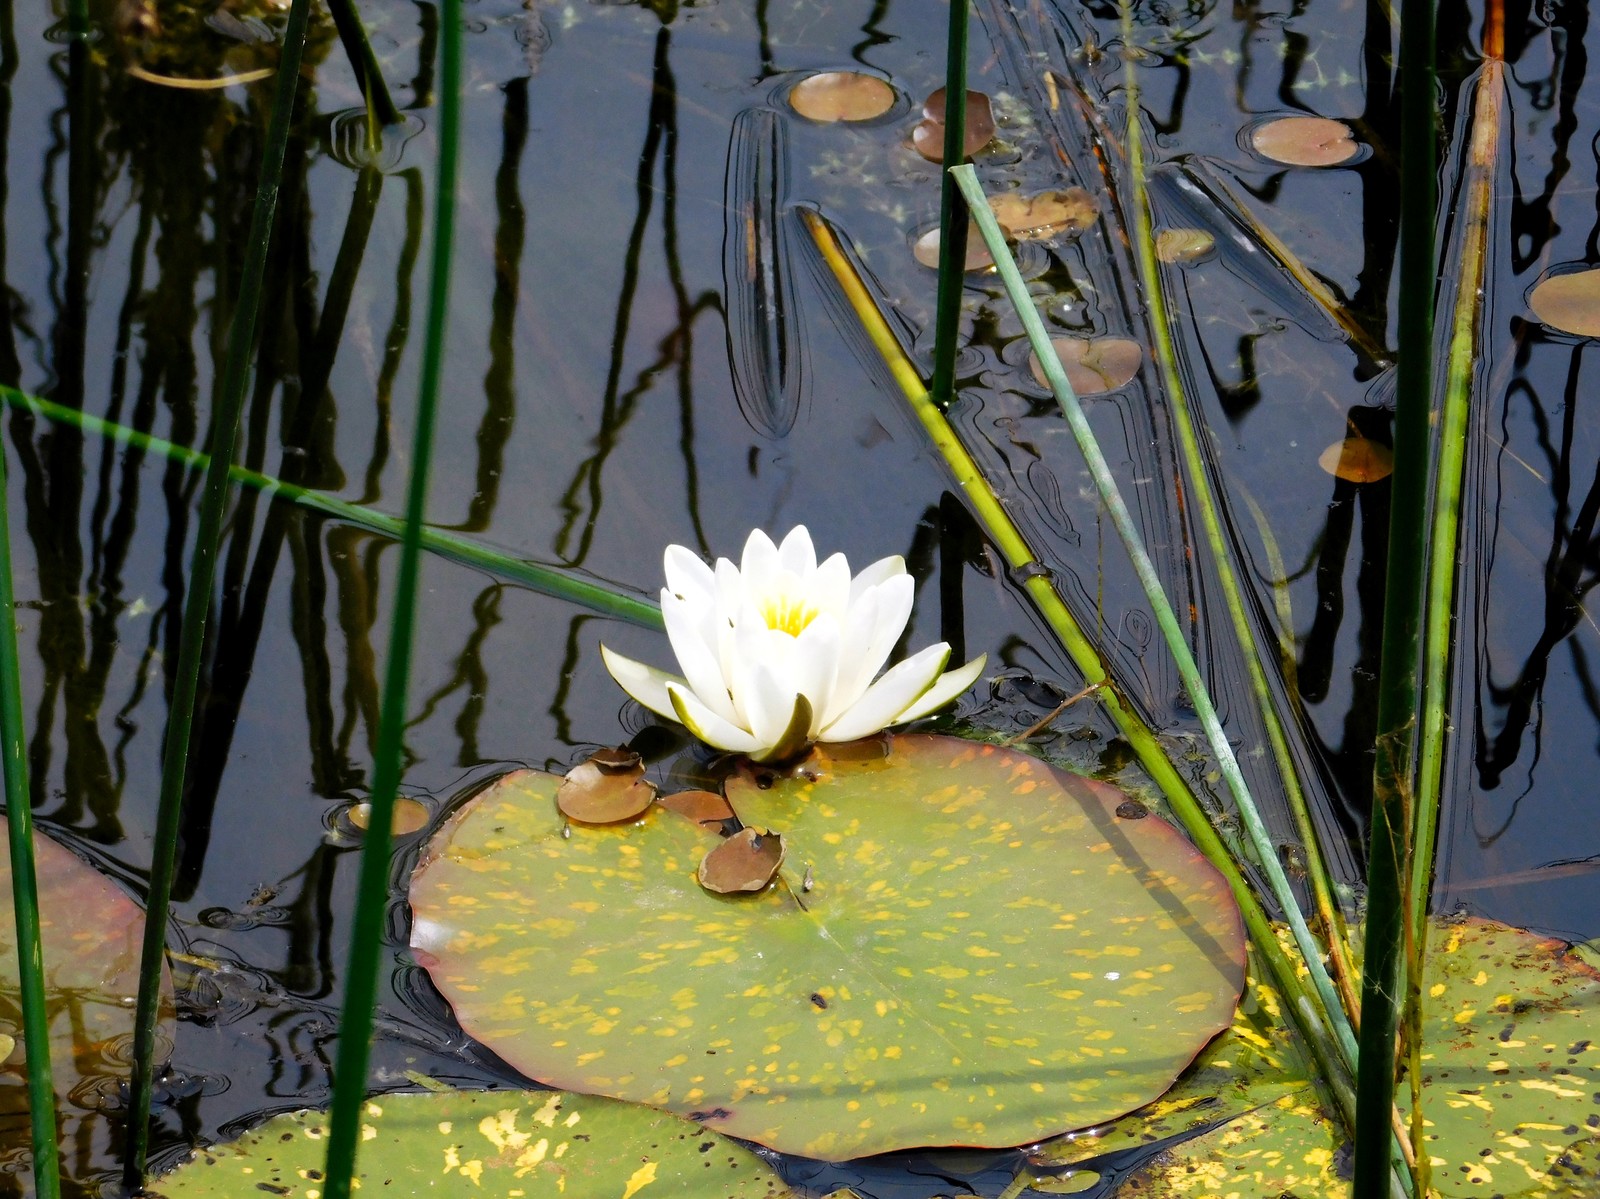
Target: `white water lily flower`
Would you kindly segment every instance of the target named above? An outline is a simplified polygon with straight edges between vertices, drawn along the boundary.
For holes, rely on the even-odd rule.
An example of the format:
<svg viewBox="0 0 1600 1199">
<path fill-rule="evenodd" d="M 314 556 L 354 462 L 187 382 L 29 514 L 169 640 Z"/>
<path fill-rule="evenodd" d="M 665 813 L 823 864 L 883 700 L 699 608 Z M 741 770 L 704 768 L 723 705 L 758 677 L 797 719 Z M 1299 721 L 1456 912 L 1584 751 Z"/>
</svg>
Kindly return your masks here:
<svg viewBox="0 0 1600 1199">
<path fill-rule="evenodd" d="M 665 552 L 661 606 L 669 638 L 683 673 L 681 678 L 600 647 L 608 671 L 631 696 L 659 715 L 679 721 L 703 742 L 762 761 L 784 761 L 815 741 L 846 742 L 925 715 L 953 700 L 975 681 L 987 660 L 984 654 L 956 670 L 945 672 L 951 646 L 942 642 L 923 649 L 875 679 L 910 617 L 914 586 L 900 555 L 880 559 L 852 578 L 844 555 L 835 554 L 819 565 L 808 530 L 798 525 L 777 545 L 760 529 L 749 534 L 739 566 L 720 558 L 712 569 L 685 547 L 672 544 Z"/>
</svg>

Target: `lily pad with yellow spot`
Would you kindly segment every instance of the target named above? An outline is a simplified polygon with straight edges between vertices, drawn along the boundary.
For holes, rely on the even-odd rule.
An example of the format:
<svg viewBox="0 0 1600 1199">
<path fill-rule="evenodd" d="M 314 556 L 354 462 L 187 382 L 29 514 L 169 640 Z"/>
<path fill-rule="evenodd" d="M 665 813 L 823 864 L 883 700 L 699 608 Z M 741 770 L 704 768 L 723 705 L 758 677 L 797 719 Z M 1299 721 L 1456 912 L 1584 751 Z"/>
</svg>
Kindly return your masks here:
<svg viewBox="0 0 1600 1199">
<path fill-rule="evenodd" d="M 77 1162 L 110 1160 L 117 1148 L 111 1124 L 102 1113 L 125 1109 L 123 1091 L 129 1074 L 144 911 L 112 881 L 53 840 L 36 832 L 34 839 L 51 1065 L 58 1105 L 58 1129 L 62 1142 L 76 1147 L 65 1159 L 69 1175 Z M 17 997 L 20 993 L 9 848 L 0 837 L 0 1045 L 10 1041 L 0 1072 L 0 1153 L 25 1152 L 31 1142 L 26 1075 L 26 1048 Z M 173 997 L 170 975 L 162 968 L 156 1061 L 165 1061 L 172 1051 Z"/>
<path fill-rule="evenodd" d="M 753 896 L 717 897 L 699 888 L 695 868 L 717 838 L 697 823 L 660 811 L 635 825 L 582 828 L 563 839 L 553 777 L 529 771 L 508 777 L 472 801 L 434 838 L 412 882 L 413 948 L 468 1031 L 526 1074 L 565 1089 L 606 1094 L 683 1113 L 710 1127 L 786 1151 L 835 1161 L 915 1145 L 1015 1146 L 1112 1118 L 1154 1100 L 1232 1015 L 1243 978 L 1243 930 L 1224 881 L 1177 832 L 1158 819 L 1120 819 L 1121 791 L 1060 772 L 1019 752 L 942 737 L 900 736 L 880 753 L 811 757 L 792 777 L 765 770 L 729 780 L 727 797 L 745 824 L 782 831 L 787 849 L 786 882 Z"/>
<path fill-rule="evenodd" d="M 607 1197 L 611 1199 L 645 1199 L 668 1195 L 682 1199 L 782 1199 L 792 1194 L 759 1155 L 689 1121 L 654 1110 L 601 1098 L 546 1092 L 446 1091 L 378 1096 L 367 1103 L 356 1177 L 362 1195 L 412 1196 L 431 1192 L 497 1199 Z M 186 1165 L 151 1182 L 147 1193 L 158 1199 L 202 1199 L 267 1193 L 289 1199 L 313 1199 L 322 1189 L 328 1130 L 326 1112 L 302 1111 L 278 1115 L 237 1141 L 197 1151 Z"/>
</svg>

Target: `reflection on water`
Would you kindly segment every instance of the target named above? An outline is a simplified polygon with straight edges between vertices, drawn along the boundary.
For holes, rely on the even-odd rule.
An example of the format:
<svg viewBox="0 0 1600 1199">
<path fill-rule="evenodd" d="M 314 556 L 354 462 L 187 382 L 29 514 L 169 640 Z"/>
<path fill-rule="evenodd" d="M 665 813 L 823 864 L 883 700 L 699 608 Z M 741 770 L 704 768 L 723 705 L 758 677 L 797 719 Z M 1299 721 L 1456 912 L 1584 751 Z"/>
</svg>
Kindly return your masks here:
<svg viewBox="0 0 1600 1199">
<path fill-rule="evenodd" d="M 939 14 L 920 5 L 740 6 L 482 0 L 472 6 L 462 194 L 433 521 L 521 556 L 570 564 L 641 591 L 654 586 L 666 542 L 732 554 L 751 526 L 809 525 L 822 545 L 868 561 L 900 551 L 920 583 L 910 644 L 947 639 L 957 660 L 989 652 L 996 681 L 968 707 L 980 724 L 1025 730 L 1081 684 L 976 528 L 793 216 L 808 205 L 834 224 L 912 354 L 927 354 L 933 280 L 910 246 L 937 218 L 936 170 L 908 142 L 920 101 L 943 82 Z M 1364 818 L 1388 484 L 1335 481 L 1316 457 L 1347 435 L 1388 440 L 1394 193 L 1387 17 L 1317 3 L 1138 8 L 1131 48 L 1112 5 L 1007 6 L 983 0 L 972 55 L 973 86 L 992 95 L 998 135 L 976 158 L 990 191 L 1083 188 L 1098 199 L 1098 219 L 1024 248 L 1030 282 L 1060 334 L 1154 342 L 1127 237 L 1121 71 L 1130 56 L 1141 73 L 1158 220 L 1211 233 L 1216 253 L 1164 273 L 1189 398 L 1213 430 L 1206 448 L 1316 813 L 1352 880 Z M 1511 141 L 1502 146 L 1468 500 L 1440 902 L 1571 936 L 1593 936 L 1599 846 L 1585 785 L 1600 723 L 1589 594 L 1597 574 L 1600 424 L 1584 418 L 1589 344 L 1533 323 L 1523 297 L 1548 268 L 1600 257 L 1584 15 L 1571 5 L 1512 19 Z M 328 820 L 363 797 L 376 730 L 379 663 L 397 555 L 374 531 L 241 490 L 224 547 L 175 899 L 185 1024 L 158 1111 L 163 1163 L 261 1112 L 324 1098 L 354 878 Z M 191 448 L 204 446 L 265 127 L 266 84 L 180 91 L 130 75 L 128 65 L 215 77 L 262 49 L 203 22 L 165 21 L 159 44 L 114 32 L 108 4 L 87 41 L 60 37 L 46 11 L 0 12 L 0 382 Z M 375 161 L 351 150 L 356 90 L 329 23 L 317 28 L 289 157 L 240 458 L 254 469 L 385 511 L 398 505 L 415 387 L 418 271 L 432 181 L 433 6 L 368 13 L 403 120 Z M 136 892 L 145 867 L 198 474 L 160 455 L 13 407 L 4 416 L 37 813 Z M 597 643 L 661 661 L 662 638 L 438 558 L 427 563 L 405 782 L 434 808 L 509 764 L 558 765 L 627 738 L 683 778 L 701 771 L 680 737 L 643 719 L 600 670 Z M 1144 714 L 1177 739 L 1194 735 L 1192 715 L 1051 401 L 1028 373 L 1020 327 L 990 276 L 971 275 L 954 424 Z M 1184 510 L 1170 419 L 1148 356 L 1135 380 L 1087 404 L 1260 791 L 1278 790 L 1212 576 Z M 509 1079 L 502 1066 L 465 1043 L 416 971 L 401 961 L 386 988 L 375 1068 L 381 1078 Z M 1344 118 L 1366 150 L 1345 168 L 1292 169 L 1256 155 L 1242 131 L 1269 116 Z M 882 118 L 822 125 L 791 114 L 783 97 L 807 73 L 849 67 L 892 80 L 901 98 Z M 1067 710 L 1035 743 L 1074 764 L 1122 769 L 1127 750 L 1087 700 Z M 1452 64 L 1449 122 L 1473 65 Z M 81 1155 L 72 1172 L 88 1180 L 110 1163 Z"/>
</svg>

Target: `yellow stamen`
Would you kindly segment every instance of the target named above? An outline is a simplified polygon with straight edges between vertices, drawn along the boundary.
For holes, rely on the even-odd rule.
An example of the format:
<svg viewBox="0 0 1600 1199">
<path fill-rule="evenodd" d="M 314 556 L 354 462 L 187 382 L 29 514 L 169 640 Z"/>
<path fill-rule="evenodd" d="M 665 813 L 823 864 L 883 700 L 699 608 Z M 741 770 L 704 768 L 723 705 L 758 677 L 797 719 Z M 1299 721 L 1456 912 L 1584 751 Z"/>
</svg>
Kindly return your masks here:
<svg viewBox="0 0 1600 1199">
<path fill-rule="evenodd" d="M 780 594 L 766 598 L 761 609 L 767 625 L 771 629 L 797 636 L 816 618 L 818 612 L 803 600 L 787 595 Z"/>
</svg>

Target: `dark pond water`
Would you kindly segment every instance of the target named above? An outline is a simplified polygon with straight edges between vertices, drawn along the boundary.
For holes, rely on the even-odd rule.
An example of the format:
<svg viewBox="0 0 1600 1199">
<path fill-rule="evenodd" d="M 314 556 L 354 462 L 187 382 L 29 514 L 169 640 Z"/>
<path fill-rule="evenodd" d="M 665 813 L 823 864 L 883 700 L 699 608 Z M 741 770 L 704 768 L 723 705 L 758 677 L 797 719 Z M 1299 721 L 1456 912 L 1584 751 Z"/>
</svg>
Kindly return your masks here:
<svg viewBox="0 0 1600 1199">
<path fill-rule="evenodd" d="M 918 107 L 943 78 L 943 6 L 901 3 L 655 5 L 479 0 L 468 4 L 465 140 L 444 402 L 429 520 L 507 551 L 653 592 L 665 543 L 731 556 L 753 525 L 781 532 L 797 522 L 857 563 L 901 552 L 921 582 L 907 646 L 949 639 L 958 658 L 988 652 L 991 671 L 957 716 L 1002 735 L 1027 728 L 1080 680 L 979 532 L 796 218 L 808 206 L 840 231 L 912 354 L 925 361 L 934 281 L 909 248 L 937 219 L 937 171 L 907 145 Z M 1263 635 L 1291 637 L 1300 692 L 1295 744 L 1342 877 L 1359 878 L 1388 484 L 1336 482 L 1316 458 L 1350 432 L 1388 439 L 1396 188 L 1387 19 L 1343 0 L 1139 6 L 1134 37 L 1162 221 L 1210 230 L 1219 248 L 1165 277 L 1180 351 Z M 1525 293 L 1550 268 L 1597 258 L 1595 91 L 1586 89 L 1587 9 L 1559 4 L 1509 14 L 1508 77 L 1469 461 L 1450 754 L 1436 902 L 1580 940 L 1600 935 L 1593 781 L 1600 722 L 1594 619 L 1600 444 L 1590 343 L 1533 323 Z M 181 974 L 178 1054 L 158 1096 L 158 1166 L 273 1112 L 325 1101 L 357 862 L 339 819 L 368 783 L 397 546 L 374 532 L 242 492 L 228 528 L 173 917 L 176 946 L 212 965 Z M 281 26 L 282 14 L 244 1 L 223 16 L 157 3 L 161 35 L 141 39 L 108 4 L 92 11 L 93 40 L 70 45 L 60 11 L 6 5 L 0 36 L 1 382 L 187 446 L 205 442 L 249 216 L 270 83 L 180 90 L 144 76 L 216 77 L 272 64 L 272 48 L 239 35 Z M 287 174 L 241 454 L 249 465 L 390 513 L 401 507 L 415 394 L 432 183 L 435 8 L 419 1 L 367 13 L 406 125 L 389 136 L 381 172 L 358 170 L 355 84 L 325 16 L 318 17 Z M 37 818 L 138 895 L 146 867 L 198 475 L 163 458 L 13 407 L 3 420 Z M 515 763 L 564 769 L 595 747 L 635 738 L 665 773 L 694 774 L 701 758 L 626 700 L 600 667 L 598 642 L 664 665 L 666 639 L 453 562 L 427 561 L 404 786 L 431 809 Z M 1102 215 L 1084 234 L 1024 245 L 1023 267 L 1060 331 L 1153 338 L 1124 235 L 1123 44 L 1114 7 L 978 2 L 972 84 L 993 96 L 1000 134 L 976 159 L 989 190 L 1084 186 Z M 1054 405 L 1028 375 L 1020 328 L 990 276 L 972 276 L 955 425 L 1156 728 L 1196 745 L 1198 729 Z M 1259 795 L 1277 791 L 1212 574 L 1176 503 L 1173 431 L 1149 357 L 1135 381 L 1087 405 L 1194 636 Z M 403 1085 L 407 1070 L 469 1085 L 510 1076 L 464 1039 L 403 950 L 412 837 L 402 841 L 374 1068 L 379 1086 Z M 776 215 L 790 350 L 779 394 L 735 385 L 753 329 L 740 250 L 748 203 Z M 1307 112 L 1350 120 L 1364 150 L 1337 169 L 1284 168 L 1248 148 L 1256 122 Z M 811 124 L 786 109 L 787 88 L 811 71 L 859 69 L 892 82 L 897 106 L 863 124 Z M 1109 721 L 1079 704 L 1034 742 L 1071 765 L 1134 777 Z M 910 1161 L 871 1175 L 863 1191 L 914 1195 L 965 1188 Z M 68 1168 L 90 1188 L 110 1178 L 113 1113 Z M 1459 148 L 1473 56 L 1452 42 L 1446 121 Z M 1335 307 L 1318 304 L 1250 230 L 1261 226 L 1325 282 Z M 749 188 L 761 156 L 780 165 L 771 190 Z"/>
</svg>

